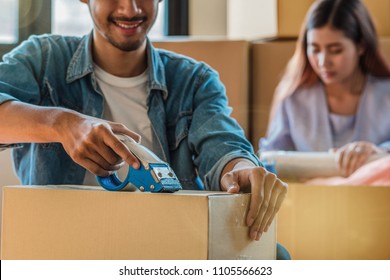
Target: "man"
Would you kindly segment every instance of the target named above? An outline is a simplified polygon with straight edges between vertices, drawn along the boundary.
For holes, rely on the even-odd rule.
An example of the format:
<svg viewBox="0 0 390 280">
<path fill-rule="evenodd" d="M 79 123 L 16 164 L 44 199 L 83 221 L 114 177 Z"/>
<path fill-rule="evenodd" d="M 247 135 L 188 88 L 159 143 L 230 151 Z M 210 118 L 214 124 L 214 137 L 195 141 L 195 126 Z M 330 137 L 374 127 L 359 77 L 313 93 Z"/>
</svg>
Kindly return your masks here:
<svg viewBox="0 0 390 280">
<path fill-rule="evenodd" d="M 198 189 L 196 177 L 200 177 L 205 189 L 219 190 L 235 193 L 242 191 L 253 193 L 246 221 L 252 239 L 258 240 L 268 228 L 286 195 L 287 185 L 261 167 L 249 142 L 245 139 L 242 129 L 231 119 L 224 88 L 215 72 L 206 65 L 170 52 L 154 49 L 146 37 L 158 14 L 158 0 L 82 0 L 89 8 L 94 24 L 93 33 L 82 38 L 48 35 L 34 36 L 4 57 L 4 62 L 0 64 L 0 122 L 0 144 L 27 143 L 14 150 L 14 163 L 22 184 L 90 184 L 95 175 L 106 176 L 119 169 L 126 163 L 138 169 L 139 163 L 124 144 L 119 140 L 116 134 L 125 134 L 142 143 L 171 165 L 185 189 Z"/>
</svg>

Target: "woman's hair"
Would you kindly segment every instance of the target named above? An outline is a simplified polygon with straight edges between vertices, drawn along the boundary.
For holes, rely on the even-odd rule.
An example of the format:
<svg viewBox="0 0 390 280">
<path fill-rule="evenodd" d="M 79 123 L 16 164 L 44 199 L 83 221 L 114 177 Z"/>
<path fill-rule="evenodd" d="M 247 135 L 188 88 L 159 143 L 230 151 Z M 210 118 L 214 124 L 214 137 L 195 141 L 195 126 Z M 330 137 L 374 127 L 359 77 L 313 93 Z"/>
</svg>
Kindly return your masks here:
<svg viewBox="0 0 390 280">
<path fill-rule="evenodd" d="M 323 27 L 328 25 L 338 30 L 342 31 L 344 35 L 358 45 L 362 46 L 365 52 L 360 56 L 359 66 L 364 74 L 369 74 L 379 77 L 390 77 L 390 69 L 379 50 L 377 32 L 367 9 L 361 0 L 317 0 L 310 8 L 302 25 L 300 33 L 297 42 L 295 52 L 288 64 L 284 74 L 277 88 L 273 106 L 281 100 L 293 93 L 297 89 L 301 87 L 308 87 L 318 82 L 319 78 L 310 65 L 306 52 L 307 46 L 307 34 L 309 30 Z M 273 115 L 274 107 L 271 112 L 271 116 Z"/>
</svg>

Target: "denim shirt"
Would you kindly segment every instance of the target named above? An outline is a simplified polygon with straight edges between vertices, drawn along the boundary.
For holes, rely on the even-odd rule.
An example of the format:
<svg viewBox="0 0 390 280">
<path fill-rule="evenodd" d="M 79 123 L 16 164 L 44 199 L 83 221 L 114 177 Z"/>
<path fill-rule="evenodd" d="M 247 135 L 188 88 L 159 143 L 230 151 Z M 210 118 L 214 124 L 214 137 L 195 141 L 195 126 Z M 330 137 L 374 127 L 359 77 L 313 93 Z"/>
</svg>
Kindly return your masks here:
<svg viewBox="0 0 390 280">
<path fill-rule="evenodd" d="M 148 64 L 147 104 L 149 117 L 154 130 L 157 155 L 172 166 L 184 189 L 198 189 L 196 177 L 200 177 L 206 190 L 220 190 L 220 177 L 222 169 L 230 160 L 240 157 L 247 158 L 256 164 L 260 165 L 251 145 L 245 138 L 243 131 L 236 121 L 230 117 L 231 109 L 228 105 L 225 89 L 217 73 L 204 63 L 164 50 L 154 48 L 148 40 L 147 50 Z M 5 56 L 0 64 L 0 104 L 7 101 L 16 100 L 41 106 L 52 106 L 66 108 L 102 119 L 104 106 L 104 98 L 97 83 L 93 68 L 91 49 L 92 33 L 81 38 L 52 35 L 33 36 Z M 85 169 L 71 160 L 60 143 L 27 143 L 13 150 L 14 165 L 22 184 L 30 185 L 35 184 L 82 184 L 85 174 Z"/>
</svg>

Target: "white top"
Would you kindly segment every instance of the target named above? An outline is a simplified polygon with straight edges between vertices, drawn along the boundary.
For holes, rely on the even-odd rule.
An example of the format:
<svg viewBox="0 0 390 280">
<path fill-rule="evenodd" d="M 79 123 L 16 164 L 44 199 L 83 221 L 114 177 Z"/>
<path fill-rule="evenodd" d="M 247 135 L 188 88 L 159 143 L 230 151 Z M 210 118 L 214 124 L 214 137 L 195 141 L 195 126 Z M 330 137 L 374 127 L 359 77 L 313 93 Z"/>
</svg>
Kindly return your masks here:
<svg viewBox="0 0 390 280">
<path fill-rule="evenodd" d="M 141 135 L 142 135 L 142 144 L 152 150 L 152 144 L 153 135 L 151 123 L 147 113 L 148 108 L 147 105 L 147 71 L 136 77 L 124 78 L 112 75 L 102 69 L 95 64 L 94 69 L 98 84 L 105 98 L 104 119 L 124 124 L 129 129 Z M 83 185 L 98 185 L 94 175 L 87 170 Z M 118 174 L 121 179 L 126 177 L 128 166 L 126 166 L 119 170 Z"/>
<path fill-rule="evenodd" d="M 356 117 L 355 115 L 341 115 L 333 113 L 329 113 L 330 121 L 330 125 L 333 137 L 333 143 L 334 147 L 340 147 L 348 143 L 349 139 L 352 139 L 353 136 Z"/>
</svg>

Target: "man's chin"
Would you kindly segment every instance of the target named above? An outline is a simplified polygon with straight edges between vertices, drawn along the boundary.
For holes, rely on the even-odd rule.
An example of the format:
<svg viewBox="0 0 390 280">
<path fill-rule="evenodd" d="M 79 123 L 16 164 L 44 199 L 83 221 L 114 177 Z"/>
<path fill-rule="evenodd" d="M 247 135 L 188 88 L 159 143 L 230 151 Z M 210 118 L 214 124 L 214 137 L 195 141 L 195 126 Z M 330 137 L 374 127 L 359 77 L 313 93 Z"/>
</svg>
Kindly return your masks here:
<svg viewBox="0 0 390 280">
<path fill-rule="evenodd" d="M 139 40 L 134 42 L 117 42 L 110 40 L 110 42 L 113 46 L 121 51 L 126 52 L 130 52 L 135 51 L 139 49 L 144 46 L 145 38 L 143 40 Z"/>
</svg>

